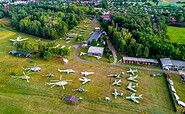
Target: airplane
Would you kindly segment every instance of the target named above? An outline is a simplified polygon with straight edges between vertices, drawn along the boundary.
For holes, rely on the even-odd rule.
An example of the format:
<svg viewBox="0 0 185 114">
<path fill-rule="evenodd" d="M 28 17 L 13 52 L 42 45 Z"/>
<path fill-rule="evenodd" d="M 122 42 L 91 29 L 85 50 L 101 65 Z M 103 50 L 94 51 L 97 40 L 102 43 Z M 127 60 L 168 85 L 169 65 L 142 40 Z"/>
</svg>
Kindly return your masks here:
<svg viewBox="0 0 185 114">
<path fill-rule="evenodd" d="M 72 91 L 76 91 L 76 89 L 79 93 L 80 92 L 88 91 L 83 88 L 82 89 L 82 85 L 80 85 L 80 88 L 74 89 L 72 89 Z"/>
<path fill-rule="evenodd" d="M 26 75 L 24 71 L 23 73 L 23 76 L 10 76 L 13 78 L 18 78 L 19 79 L 20 78 L 24 80 L 27 80 L 28 83 L 30 78 L 28 75 L 32 73 L 30 73 Z"/>
<path fill-rule="evenodd" d="M 122 75 L 120 73 L 116 73 L 114 74 L 109 74 L 108 76 L 116 77 L 117 78 L 122 78 L 120 76 Z M 124 72 L 121 73 L 124 74 Z"/>
<path fill-rule="evenodd" d="M 160 73 L 154 73 L 150 74 L 150 76 L 155 77 L 160 75 Z"/>
<path fill-rule="evenodd" d="M 127 96 L 126 99 L 130 99 L 134 102 L 137 103 L 141 103 L 137 100 L 135 99 L 139 99 L 142 98 L 142 94 L 138 96 L 137 97 L 135 93 L 131 93 L 133 94 L 131 96 Z"/>
<path fill-rule="evenodd" d="M 89 72 L 83 71 L 85 72 L 81 72 L 81 75 L 87 76 L 95 73 L 93 72 Z"/>
<path fill-rule="evenodd" d="M 131 73 L 132 75 L 136 74 L 134 73 L 137 72 L 137 68 L 136 70 L 132 70 L 131 67 L 127 72 L 127 73 Z"/>
<path fill-rule="evenodd" d="M 66 72 L 67 74 L 72 73 L 76 72 L 75 71 L 71 69 L 62 70 L 58 69 L 59 72 Z"/>
<path fill-rule="evenodd" d="M 64 45 L 60 48 L 64 48 L 66 46 Z"/>
<path fill-rule="evenodd" d="M 63 62 L 66 63 L 68 63 L 69 60 L 67 58 L 63 58 Z"/>
<path fill-rule="evenodd" d="M 172 80 L 171 79 L 167 79 L 169 84 L 172 85 L 174 84 Z"/>
<path fill-rule="evenodd" d="M 28 40 L 28 38 L 24 38 L 23 40 L 20 36 L 15 39 L 10 39 L 10 41 L 15 42 L 20 42 L 26 40 Z"/>
<path fill-rule="evenodd" d="M 50 83 L 46 82 L 47 85 L 52 85 L 51 88 L 52 88 L 57 85 L 58 86 L 62 86 L 63 88 L 64 89 L 65 89 L 64 86 L 68 84 L 68 82 L 66 81 L 71 81 L 73 80 L 62 80 L 62 74 L 60 77 L 60 80 L 51 80 L 51 82 Z"/>
<path fill-rule="evenodd" d="M 55 75 L 51 73 L 48 74 L 44 75 L 41 76 L 53 77 Z"/>
<path fill-rule="evenodd" d="M 36 67 L 36 62 L 33 67 L 22 68 L 24 69 L 22 70 L 29 70 L 27 71 L 37 72 L 41 70 L 41 68 L 37 66 Z"/>
<path fill-rule="evenodd" d="M 61 45 L 59 44 L 53 47 L 51 48 L 57 48 Z"/>
<path fill-rule="evenodd" d="M 177 102 L 181 107 L 185 107 L 185 103 L 181 101 L 178 100 Z"/>
<path fill-rule="evenodd" d="M 134 79 L 138 77 L 138 76 L 137 74 L 134 78 L 131 74 L 130 76 L 127 80 L 135 82 L 137 82 L 139 81 Z"/>
<path fill-rule="evenodd" d="M 175 99 L 178 101 L 180 99 L 178 95 L 175 93 L 174 92 Z"/>
<path fill-rule="evenodd" d="M 40 37 L 38 40 L 35 40 L 36 42 L 40 42 L 41 41 Z"/>
<path fill-rule="evenodd" d="M 83 77 L 78 79 L 83 82 L 81 83 L 84 84 L 92 80 L 85 77 Z"/>
<path fill-rule="evenodd" d="M 80 52 L 80 56 L 86 55 L 88 53 Z"/>
<path fill-rule="evenodd" d="M 118 80 L 113 80 L 115 81 L 111 84 L 114 86 L 121 86 L 120 82 L 121 84 L 121 78 L 120 80 L 116 81 Z"/>
<path fill-rule="evenodd" d="M 114 95 L 115 99 L 117 99 L 117 96 L 123 96 L 123 93 L 120 92 L 119 94 L 116 89 L 113 90 L 115 91 L 111 94 Z"/>
<path fill-rule="evenodd" d="M 102 58 L 99 56 L 93 56 L 96 57 L 98 59 Z"/>
<path fill-rule="evenodd" d="M 138 83 L 134 86 L 132 86 L 132 83 L 129 83 L 129 84 L 126 88 L 130 90 L 130 91 L 137 92 L 137 90 L 133 89 L 137 87 L 138 87 Z"/>
<path fill-rule="evenodd" d="M 176 93 L 176 91 L 174 87 L 174 86 L 171 85 L 171 88 L 172 92 Z"/>
</svg>

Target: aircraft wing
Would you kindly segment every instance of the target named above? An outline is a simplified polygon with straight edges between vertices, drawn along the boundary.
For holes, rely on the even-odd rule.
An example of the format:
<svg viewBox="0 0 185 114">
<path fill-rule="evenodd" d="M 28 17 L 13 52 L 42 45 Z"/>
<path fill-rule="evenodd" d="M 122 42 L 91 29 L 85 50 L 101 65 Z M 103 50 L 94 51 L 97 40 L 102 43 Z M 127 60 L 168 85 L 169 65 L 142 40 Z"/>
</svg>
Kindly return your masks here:
<svg viewBox="0 0 185 114">
<path fill-rule="evenodd" d="M 21 41 L 27 40 L 29 38 L 24 38 L 26 39 L 21 39 Z"/>
<path fill-rule="evenodd" d="M 11 39 L 9 40 L 13 42 L 17 40 Z"/>
<path fill-rule="evenodd" d="M 135 103 L 139 103 L 139 101 L 134 98 L 131 98 L 131 101 L 132 99 Z"/>
<path fill-rule="evenodd" d="M 131 98 L 134 98 L 136 94 L 134 93 L 132 93 Z"/>
</svg>

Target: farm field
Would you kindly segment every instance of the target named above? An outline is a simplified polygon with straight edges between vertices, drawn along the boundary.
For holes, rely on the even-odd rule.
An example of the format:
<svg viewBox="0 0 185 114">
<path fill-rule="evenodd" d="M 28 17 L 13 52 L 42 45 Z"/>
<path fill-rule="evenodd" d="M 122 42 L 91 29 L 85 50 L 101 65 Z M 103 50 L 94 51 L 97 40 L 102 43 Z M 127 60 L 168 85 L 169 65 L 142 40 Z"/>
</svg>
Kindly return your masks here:
<svg viewBox="0 0 185 114">
<path fill-rule="evenodd" d="M 29 114 L 36 113 L 42 114 L 47 113 L 81 113 L 82 111 L 86 114 L 87 113 L 115 113 L 119 114 L 124 113 L 162 113 L 171 114 L 175 113 L 165 79 L 163 76 L 159 77 L 151 77 L 147 75 L 153 72 L 149 71 L 139 70 L 137 74 L 138 74 L 139 86 L 137 90 L 138 91 L 137 95 L 143 94 L 143 99 L 139 99 L 140 104 L 136 104 L 130 100 L 126 100 L 125 97 L 132 94 L 131 92 L 125 89 L 126 85 L 130 82 L 126 80 L 129 76 L 129 74 L 123 75 L 121 87 L 115 87 L 111 85 L 115 79 L 112 77 L 107 77 L 108 74 L 120 72 L 128 70 L 128 68 L 107 65 L 97 64 L 82 63 L 78 61 L 72 56 L 72 52 L 68 58 L 70 63 L 64 65 L 61 58 L 54 58 L 50 61 L 46 61 L 36 58 L 38 57 L 27 58 L 23 58 L 12 56 L 7 53 L 15 47 L 12 44 L 9 40 L 11 38 L 16 38 L 17 36 L 28 37 L 30 42 L 35 42 L 38 38 L 27 35 L 9 31 L 5 29 L 0 29 L 0 38 L 1 45 L 0 46 L 0 63 L 1 67 L 0 74 L 1 72 L 0 81 L 0 112 L 5 113 L 11 113 L 18 114 L 25 113 Z M 41 65 L 42 71 L 34 73 L 30 75 L 30 82 L 25 81 L 21 79 L 15 79 L 10 77 L 10 73 L 14 72 L 17 74 L 22 74 L 22 67 L 33 65 L 35 63 Z M 71 68 L 77 72 L 68 75 L 62 72 L 63 80 L 74 80 L 64 87 L 67 89 L 63 90 L 62 87 L 57 87 L 50 88 L 50 86 L 45 84 L 45 82 L 49 82 L 51 80 L 56 80 L 60 78 L 61 73 L 57 71 L 57 67 L 61 69 L 66 69 Z M 80 81 L 77 79 L 82 76 L 80 74 L 81 71 L 94 71 L 95 74 L 87 77 L 93 80 L 82 87 L 88 91 L 83 93 L 79 93 L 76 91 L 72 91 L 72 89 L 80 87 Z M 72 95 L 84 98 L 75 105 L 70 105 L 62 100 L 65 95 Z M 123 92 L 123 97 L 119 97 L 115 100 L 111 94 L 115 88 L 120 92 Z M 55 75 L 53 78 L 42 77 L 43 74 L 47 74 L 49 71 Z M 111 102 L 105 102 L 104 99 L 106 96 L 111 98 Z M 49 41 L 41 40 L 41 42 L 51 42 Z M 10 34 L 6 36 L 6 37 L 2 34 Z"/>
<path fill-rule="evenodd" d="M 171 41 L 171 42 L 184 43 L 185 43 L 185 28 L 181 27 L 176 27 L 168 26 L 167 30 L 167 34 L 169 37 Z"/>
</svg>

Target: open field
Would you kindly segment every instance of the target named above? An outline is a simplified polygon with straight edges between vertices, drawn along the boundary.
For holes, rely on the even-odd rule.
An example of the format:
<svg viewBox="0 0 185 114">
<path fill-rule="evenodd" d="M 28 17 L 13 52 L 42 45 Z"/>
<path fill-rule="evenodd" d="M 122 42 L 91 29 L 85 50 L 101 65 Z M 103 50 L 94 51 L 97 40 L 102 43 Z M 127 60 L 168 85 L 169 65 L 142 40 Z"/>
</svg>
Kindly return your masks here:
<svg viewBox="0 0 185 114">
<path fill-rule="evenodd" d="M 167 34 L 172 42 L 183 43 L 185 43 L 185 28 L 181 27 L 178 27 L 168 26 L 167 31 L 168 31 Z"/>
<path fill-rule="evenodd" d="M 1 72 L 0 81 L 0 112 L 5 113 L 11 113 L 18 114 L 25 113 L 29 114 L 36 113 L 42 114 L 49 113 L 80 113 L 83 111 L 84 114 L 91 113 L 114 113 L 118 114 L 127 113 L 154 113 L 173 114 L 174 110 L 165 79 L 163 76 L 159 77 L 151 77 L 147 75 L 151 73 L 150 71 L 139 70 L 138 74 L 139 86 L 137 95 L 143 94 L 143 99 L 139 99 L 140 104 L 136 104 L 131 101 L 124 99 L 128 95 L 132 93 L 125 89 L 126 86 L 129 82 L 126 80 L 129 74 L 125 74 L 122 79 L 122 87 L 115 87 L 111 85 L 115 79 L 111 77 L 107 77 L 108 74 L 120 72 L 128 70 L 128 68 L 112 66 L 108 65 L 94 64 L 82 63 L 76 60 L 75 60 L 73 56 L 68 56 L 69 63 L 65 65 L 62 62 L 62 58 L 54 58 L 50 61 L 46 61 L 36 58 L 22 58 L 9 55 L 8 51 L 15 48 L 10 41 L 9 43 L 9 38 L 15 38 L 20 35 L 24 38 L 29 37 L 29 42 L 35 42 L 36 38 L 28 35 L 17 33 L 2 29 L 0 29 L 7 33 L 8 34 L 13 34 L 6 37 L 8 38 L 1 38 L 5 36 L 0 34 L 0 43 L 1 41 L 0 50 L 0 67 L 1 65 L 0 74 Z M 18 74 L 22 74 L 22 67 L 33 65 L 35 62 L 38 65 L 44 64 L 41 71 L 34 73 L 30 75 L 31 78 L 29 83 L 21 79 L 14 79 L 9 76 L 12 71 Z M 62 89 L 62 87 L 58 87 L 50 88 L 50 86 L 45 84 L 45 82 L 48 82 L 52 79 L 59 79 L 61 73 L 57 72 L 57 67 L 64 69 L 70 68 L 76 71 L 75 73 L 71 74 L 62 74 L 64 80 L 74 80 L 68 84 L 70 85 L 65 86 L 65 90 Z M 95 74 L 87 77 L 93 80 L 83 86 L 88 92 L 81 93 L 71 91 L 74 88 L 78 88 L 80 85 L 80 81 L 77 79 L 82 76 L 80 74 L 81 71 L 94 71 Z M 72 95 L 79 96 L 84 99 L 75 105 L 70 105 L 66 103 L 62 100 L 65 95 Z M 111 93 L 113 92 L 114 88 L 124 93 L 123 97 L 119 97 L 115 100 Z M 40 76 L 48 73 L 48 71 L 56 75 L 50 79 L 46 77 Z M 105 102 L 104 99 L 106 96 L 111 98 L 111 102 Z M 51 42 L 49 41 L 42 40 L 42 42 Z"/>
</svg>

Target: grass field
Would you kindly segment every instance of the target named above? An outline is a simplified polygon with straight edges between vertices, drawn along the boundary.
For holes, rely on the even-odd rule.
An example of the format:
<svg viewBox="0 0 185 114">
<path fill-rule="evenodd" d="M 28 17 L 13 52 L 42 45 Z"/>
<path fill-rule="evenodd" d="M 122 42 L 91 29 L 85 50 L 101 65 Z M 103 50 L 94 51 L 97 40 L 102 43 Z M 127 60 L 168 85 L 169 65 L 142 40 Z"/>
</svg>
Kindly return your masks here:
<svg viewBox="0 0 185 114">
<path fill-rule="evenodd" d="M 185 41 L 185 28 L 181 27 L 178 27 L 168 26 L 167 30 L 167 34 L 172 42 L 174 42 L 183 43 L 184 45 Z"/>
<path fill-rule="evenodd" d="M 34 42 L 38 38 L 27 35 L 9 31 L 5 29 L 0 29 L 0 30 L 4 32 L 0 32 L 0 43 L 1 41 L 0 50 L 0 67 L 1 65 L 0 74 L 1 72 L 0 81 L 0 112 L 3 113 L 24 114 L 22 113 L 30 114 L 37 113 L 41 114 L 50 113 L 67 113 L 65 114 L 74 113 L 85 113 L 83 114 L 92 113 L 96 114 L 99 113 L 104 114 L 111 113 L 121 114 L 124 113 L 163 113 L 170 114 L 174 113 L 174 111 L 167 87 L 165 79 L 163 76 L 154 78 L 147 75 L 151 73 L 150 71 L 139 70 L 138 74 L 139 86 L 137 95 L 139 94 L 143 94 L 143 99 L 140 99 L 141 104 L 136 104 L 131 101 L 124 99 L 128 95 L 132 93 L 125 89 L 126 85 L 130 82 L 126 81 L 126 80 L 129 75 L 127 74 L 123 76 L 122 81 L 122 87 L 113 87 L 111 84 L 115 79 L 111 77 L 107 77 L 108 74 L 120 72 L 128 70 L 128 68 L 97 64 L 93 64 L 83 63 L 75 60 L 73 56 L 68 56 L 69 63 L 65 65 L 62 62 L 62 58 L 54 58 L 50 61 L 46 61 L 36 58 L 22 58 L 9 55 L 8 51 L 15 48 L 10 41 L 9 43 L 9 38 L 16 38 L 16 36 L 29 37 L 29 42 Z M 64 69 L 70 68 L 76 71 L 74 74 L 62 74 L 64 80 L 74 80 L 66 86 L 64 91 L 62 87 L 58 87 L 50 88 L 50 86 L 45 84 L 45 82 L 49 82 L 51 79 L 40 76 L 48 73 L 48 71 L 55 75 L 52 79 L 59 79 L 61 73 L 57 72 L 57 67 Z M 29 83 L 21 79 L 15 79 L 10 77 L 9 74 L 12 72 L 19 74 L 23 73 L 22 67 L 33 65 L 35 63 L 39 64 L 44 64 L 41 71 L 30 75 L 31 78 Z M 89 92 L 80 93 L 71 91 L 74 88 L 78 88 L 80 85 L 80 81 L 77 79 L 82 76 L 80 74 L 81 71 L 93 71 L 96 73 L 88 77 L 93 80 L 82 87 Z M 83 98 L 83 100 L 78 102 L 76 105 L 70 105 L 62 100 L 65 95 L 72 95 L 79 96 Z M 111 94 L 115 88 L 124 93 L 123 97 L 119 97 L 115 100 Z M 107 96 L 111 98 L 111 102 L 105 102 L 103 98 Z M 6 38 L 3 34 L 9 34 Z M 42 40 L 42 42 L 51 42 L 49 41 Z"/>
</svg>

